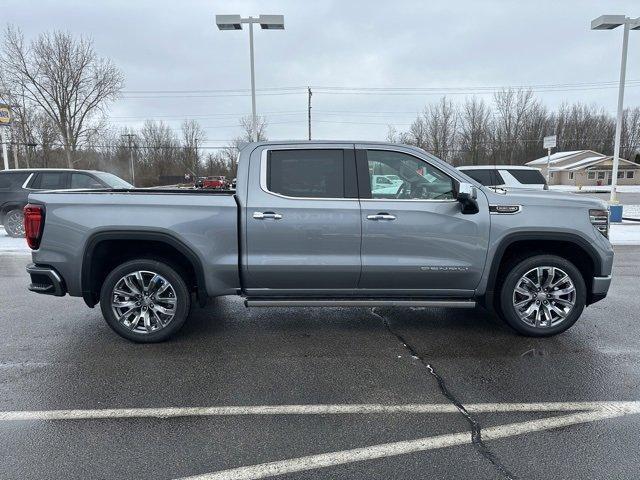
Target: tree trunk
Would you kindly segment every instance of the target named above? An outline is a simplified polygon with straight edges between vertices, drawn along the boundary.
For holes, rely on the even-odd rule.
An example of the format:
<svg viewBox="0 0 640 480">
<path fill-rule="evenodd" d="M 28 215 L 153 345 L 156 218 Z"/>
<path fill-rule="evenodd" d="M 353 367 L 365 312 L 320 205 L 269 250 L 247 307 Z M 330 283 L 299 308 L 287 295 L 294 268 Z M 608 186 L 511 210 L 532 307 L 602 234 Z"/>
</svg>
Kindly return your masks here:
<svg viewBox="0 0 640 480">
<path fill-rule="evenodd" d="M 72 152 L 70 148 L 71 147 L 67 145 L 66 147 L 65 145 L 65 152 L 67 160 L 68 168 L 73 169 L 74 167 L 72 157 Z"/>
</svg>

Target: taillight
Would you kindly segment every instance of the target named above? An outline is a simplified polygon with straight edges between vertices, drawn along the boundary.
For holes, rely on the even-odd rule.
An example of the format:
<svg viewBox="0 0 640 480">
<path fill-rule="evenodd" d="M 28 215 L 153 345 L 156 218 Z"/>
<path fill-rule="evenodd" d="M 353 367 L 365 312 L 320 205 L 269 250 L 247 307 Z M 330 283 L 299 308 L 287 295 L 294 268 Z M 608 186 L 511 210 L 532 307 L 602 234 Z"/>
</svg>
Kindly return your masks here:
<svg viewBox="0 0 640 480">
<path fill-rule="evenodd" d="M 41 238 L 44 225 L 44 209 L 42 205 L 27 204 L 24 208 L 24 223 L 26 239 L 29 247 L 34 250 L 39 248 Z"/>
</svg>

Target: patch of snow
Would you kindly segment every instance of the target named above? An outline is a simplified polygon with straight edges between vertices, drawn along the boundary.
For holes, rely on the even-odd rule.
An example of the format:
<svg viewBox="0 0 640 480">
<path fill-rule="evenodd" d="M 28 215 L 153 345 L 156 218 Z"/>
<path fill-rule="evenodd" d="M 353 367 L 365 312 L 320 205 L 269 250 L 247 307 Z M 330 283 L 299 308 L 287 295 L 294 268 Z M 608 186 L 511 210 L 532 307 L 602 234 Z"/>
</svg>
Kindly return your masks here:
<svg viewBox="0 0 640 480">
<path fill-rule="evenodd" d="M 31 253 L 31 250 L 28 246 L 24 238 L 13 238 L 8 236 L 5 231 L 4 227 L 0 226 L 0 254 L 23 255 L 27 255 Z"/>
<path fill-rule="evenodd" d="M 613 245 L 640 245 L 640 223 L 636 224 L 625 223 L 623 224 L 612 224 L 610 228 L 610 233 L 609 237 L 610 241 Z"/>
<path fill-rule="evenodd" d="M 623 217 L 626 217 L 634 219 L 640 219 L 640 205 L 623 205 Z"/>
<path fill-rule="evenodd" d="M 594 192 L 610 192 L 610 186 L 584 186 L 579 190 L 577 186 L 567 185 L 552 185 L 548 187 L 552 190 L 567 191 Z M 619 185 L 615 188 L 617 192 L 628 193 L 640 193 L 640 185 Z"/>
</svg>

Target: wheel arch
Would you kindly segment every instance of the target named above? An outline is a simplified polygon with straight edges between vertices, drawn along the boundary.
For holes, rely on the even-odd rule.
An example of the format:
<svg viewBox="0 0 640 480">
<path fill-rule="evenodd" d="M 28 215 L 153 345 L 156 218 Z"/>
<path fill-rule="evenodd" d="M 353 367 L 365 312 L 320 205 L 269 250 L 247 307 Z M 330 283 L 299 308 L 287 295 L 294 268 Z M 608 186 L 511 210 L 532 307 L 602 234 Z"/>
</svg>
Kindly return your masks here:
<svg viewBox="0 0 640 480">
<path fill-rule="evenodd" d="M 83 299 L 89 307 L 95 306 L 99 300 L 99 289 L 106 275 L 108 268 L 134 258 L 151 257 L 159 257 L 166 260 L 187 275 L 191 288 L 195 291 L 199 304 L 203 307 L 207 299 L 206 282 L 203 265 L 196 253 L 182 241 L 165 232 L 121 230 L 111 230 L 96 232 L 88 238 L 83 255 L 81 271 L 81 290 Z M 123 255 L 105 260 L 105 253 L 111 249 L 124 246 L 129 247 Z"/>
<path fill-rule="evenodd" d="M 495 251 L 489 271 L 486 290 L 481 302 L 487 307 L 493 307 L 497 291 L 500 287 L 500 275 L 504 269 L 514 262 L 539 254 L 548 254 L 561 256 L 575 264 L 583 276 L 587 290 L 587 306 L 592 302 L 592 288 L 593 276 L 601 274 L 603 267 L 602 260 L 593 246 L 585 239 L 576 234 L 560 232 L 517 232 L 504 236 Z"/>
</svg>

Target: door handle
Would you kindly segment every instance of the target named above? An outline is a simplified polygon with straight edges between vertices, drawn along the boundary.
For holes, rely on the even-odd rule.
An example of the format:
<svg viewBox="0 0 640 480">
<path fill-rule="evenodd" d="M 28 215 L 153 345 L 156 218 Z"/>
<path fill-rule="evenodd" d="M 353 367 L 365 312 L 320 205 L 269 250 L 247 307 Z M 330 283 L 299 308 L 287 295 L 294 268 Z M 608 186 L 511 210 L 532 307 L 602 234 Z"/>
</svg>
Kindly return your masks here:
<svg viewBox="0 0 640 480">
<path fill-rule="evenodd" d="M 278 220 L 283 218 L 284 217 L 280 214 L 273 212 L 254 212 L 253 214 L 253 218 L 261 220 L 266 219 L 271 219 Z"/>
<path fill-rule="evenodd" d="M 381 220 L 391 221 L 396 219 L 396 216 L 383 212 L 373 215 L 368 215 L 367 218 L 368 220 L 372 220 L 376 221 Z"/>
</svg>

